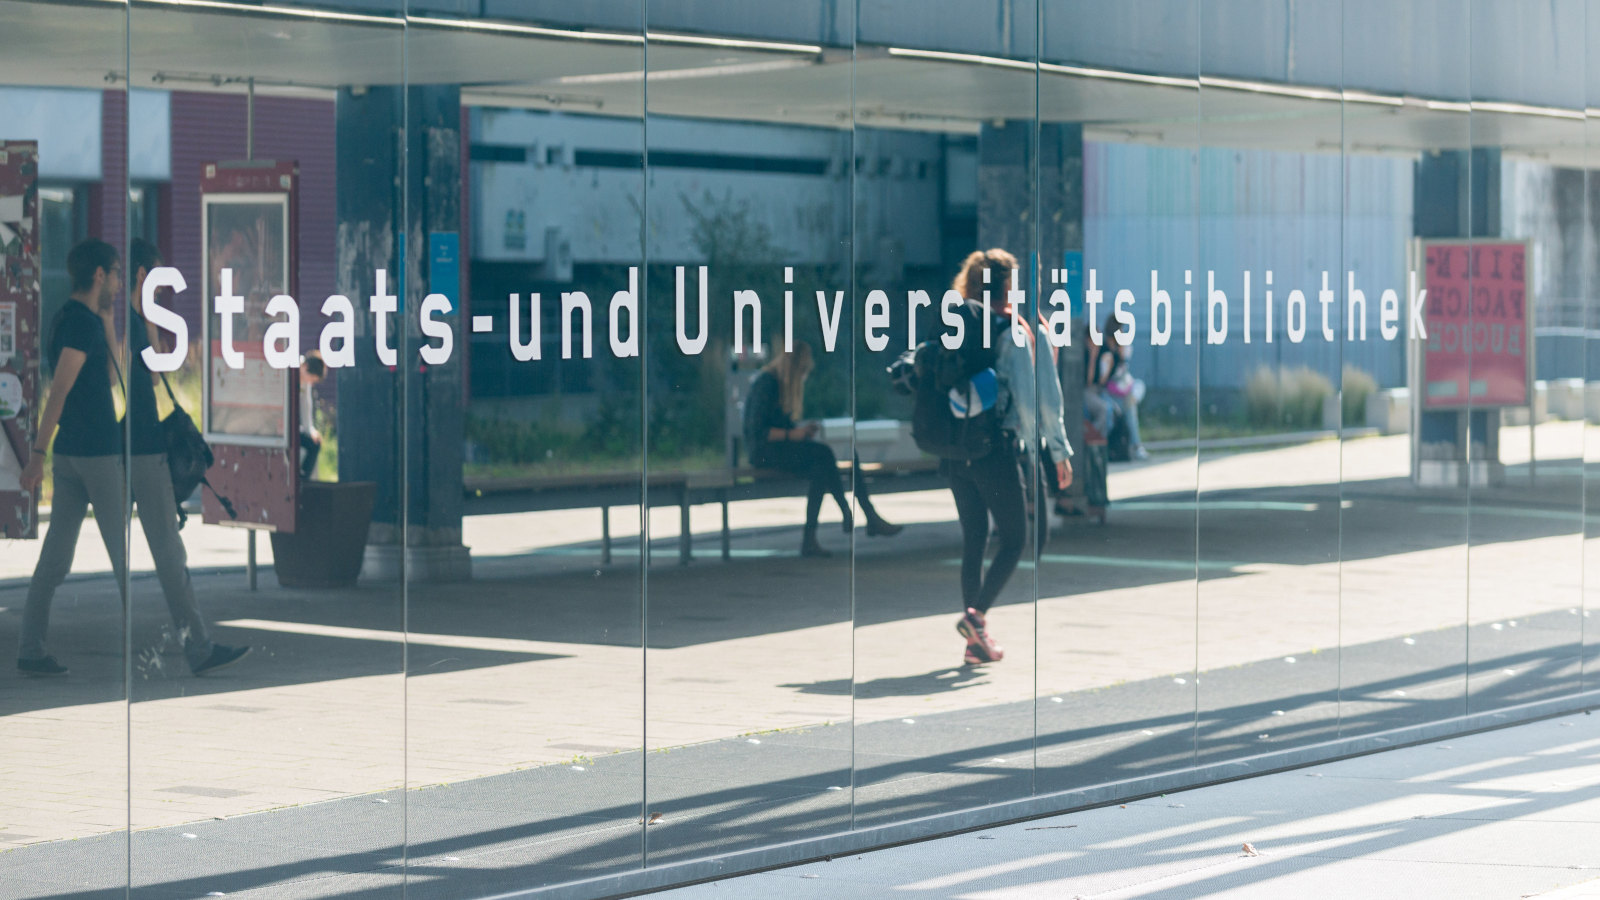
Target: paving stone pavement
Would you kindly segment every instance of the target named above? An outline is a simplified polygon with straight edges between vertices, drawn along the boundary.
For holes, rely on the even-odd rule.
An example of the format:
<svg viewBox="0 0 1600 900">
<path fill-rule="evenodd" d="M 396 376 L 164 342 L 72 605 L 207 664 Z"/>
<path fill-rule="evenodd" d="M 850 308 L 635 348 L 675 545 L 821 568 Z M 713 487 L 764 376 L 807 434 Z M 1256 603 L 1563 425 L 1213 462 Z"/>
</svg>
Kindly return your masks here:
<svg viewBox="0 0 1600 900">
<path fill-rule="evenodd" d="M 882 850 L 651 894 L 664 900 L 791 900 L 894 897 L 975 900 L 1140 900 L 1379 897 L 1455 900 L 1574 900 L 1600 895 L 1600 716 L 1580 713 L 1432 743 Z"/>
<path fill-rule="evenodd" d="M 613 512 L 619 563 L 598 566 L 599 516 L 589 510 L 469 518 L 478 579 L 469 585 L 367 585 L 341 593 L 281 590 L 266 573 L 259 593 L 242 589 L 242 535 L 223 528 L 186 529 L 196 566 L 215 565 L 195 583 L 220 639 L 250 642 L 258 651 L 242 666 L 199 681 L 160 648 L 163 610 L 153 578 L 135 577 L 127 683 L 114 584 L 91 576 L 69 582 L 58 599 L 52 639 L 75 670 L 65 682 L 0 679 L 0 849 L 191 823 L 614 758 L 784 734 L 850 733 L 879 743 L 806 763 L 807 778 L 869 758 L 922 759 L 928 745 L 881 726 L 1006 709 L 993 745 L 1033 745 L 1037 721 L 1096 708 L 1110 688 L 1139 685 L 1097 716 L 1098 740 L 1066 740 L 1052 763 L 1063 773 L 1121 741 L 1148 747 L 1126 765 L 1142 772 L 1174 762 L 1158 742 L 1182 740 L 1204 718 L 1215 741 L 1193 755 L 1238 753 L 1240 743 L 1324 740 L 1344 717 L 1372 729 L 1462 710 L 1462 687 L 1506 703 L 1570 692 L 1595 647 L 1584 643 L 1585 604 L 1576 503 L 1522 494 L 1481 498 L 1468 542 L 1460 500 L 1395 496 L 1391 480 L 1404 469 L 1403 442 L 1376 439 L 1157 461 L 1113 474 L 1113 528 L 1068 522 L 1025 566 L 990 619 L 1009 650 L 1003 665 L 963 670 L 953 629 L 957 540 L 946 491 L 887 495 L 878 506 L 909 529 L 894 541 L 858 541 L 856 560 L 802 561 L 791 556 L 800 499 L 734 505 L 735 559 L 676 566 L 676 510 L 654 510 L 648 616 L 639 582 L 637 524 Z M 13 639 L 33 542 L 0 547 L 0 644 Z M 692 520 L 702 554 L 715 554 L 716 509 L 700 507 Z M 1304 485 L 1331 462 L 1347 483 Z M 1205 539 L 1195 560 L 1196 480 Z M 868 810 L 873 785 L 859 783 L 852 802 Z M 944 778 L 931 762 L 917 778 Z M 1055 788 L 1084 783 L 1072 772 Z M 896 775 L 894 792 L 915 791 Z"/>
</svg>

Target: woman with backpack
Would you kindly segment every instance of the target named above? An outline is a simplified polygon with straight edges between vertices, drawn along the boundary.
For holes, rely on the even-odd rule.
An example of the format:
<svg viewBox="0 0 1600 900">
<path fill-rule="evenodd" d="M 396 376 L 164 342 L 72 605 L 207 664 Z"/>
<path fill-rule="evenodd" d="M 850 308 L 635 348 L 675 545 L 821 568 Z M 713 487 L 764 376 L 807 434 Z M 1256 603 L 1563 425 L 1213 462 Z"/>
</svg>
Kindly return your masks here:
<svg viewBox="0 0 1600 900">
<path fill-rule="evenodd" d="M 1064 489 L 1071 484 L 1070 449 L 1062 420 L 1062 397 L 1052 354 L 1032 316 L 1012 315 L 1006 290 L 1019 262 L 1006 250 L 975 251 L 966 258 L 951 287 L 968 300 L 964 310 L 963 371 L 976 389 L 965 390 L 973 398 L 988 392 L 981 382 L 995 382 L 993 427 L 997 432 L 986 455 L 965 459 L 941 458 L 940 470 L 950 484 L 963 534 L 961 585 L 964 612 L 956 627 L 967 642 L 963 661 L 970 665 L 1000 661 L 1005 653 L 987 630 L 987 612 L 1019 564 L 1026 540 L 1028 506 L 1023 469 L 1031 470 L 1029 452 L 1037 452 L 1042 442 L 1056 462 L 1056 481 Z M 985 573 L 983 567 L 991 516 L 998 532 L 999 546 Z M 991 348 L 983 348 L 983 316 L 990 317 Z M 962 404 L 962 415 L 971 416 L 982 400 Z M 1012 321 L 1020 323 L 1023 347 L 1012 337 Z"/>
<path fill-rule="evenodd" d="M 798 340 L 792 352 L 776 353 L 751 382 L 744 410 L 744 437 L 751 466 L 788 472 L 809 479 L 805 525 L 800 553 L 806 557 L 828 557 L 832 555 L 816 539 L 822 496 L 831 494 L 841 511 L 843 532 L 849 534 L 854 524 L 850 506 L 844 495 L 836 457 L 828 445 L 813 439 L 818 429 L 816 423 L 798 424 L 803 409 L 805 381 L 814 366 L 810 344 Z M 886 521 L 876 511 L 863 485 L 858 484 L 856 494 L 867 520 L 868 536 L 892 536 L 902 529 Z"/>
</svg>

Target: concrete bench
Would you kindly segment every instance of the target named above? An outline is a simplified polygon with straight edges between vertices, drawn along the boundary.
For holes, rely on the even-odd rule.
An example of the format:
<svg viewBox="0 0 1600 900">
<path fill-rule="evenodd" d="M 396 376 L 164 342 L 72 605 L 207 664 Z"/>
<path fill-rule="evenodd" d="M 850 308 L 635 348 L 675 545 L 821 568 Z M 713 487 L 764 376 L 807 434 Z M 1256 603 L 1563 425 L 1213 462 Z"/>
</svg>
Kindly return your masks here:
<svg viewBox="0 0 1600 900">
<path fill-rule="evenodd" d="M 679 562 L 687 565 L 693 558 L 693 537 L 690 525 L 690 508 L 696 504 L 717 503 L 721 506 L 721 558 L 731 559 L 730 502 L 791 496 L 805 492 L 807 480 L 787 472 L 746 466 L 696 471 L 651 472 L 648 476 L 630 472 L 546 476 L 472 477 L 464 479 L 465 514 L 474 515 L 570 509 L 600 508 L 602 519 L 602 562 L 609 565 L 613 559 L 609 508 L 640 505 L 642 495 L 650 507 L 676 506 L 680 509 Z M 924 490 L 943 486 L 935 459 L 862 464 L 862 475 L 873 477 L 873 494 Z M 849 460 L 840 461 L 840 470 L 848 475 L 853 467 Z"/>
</svg>

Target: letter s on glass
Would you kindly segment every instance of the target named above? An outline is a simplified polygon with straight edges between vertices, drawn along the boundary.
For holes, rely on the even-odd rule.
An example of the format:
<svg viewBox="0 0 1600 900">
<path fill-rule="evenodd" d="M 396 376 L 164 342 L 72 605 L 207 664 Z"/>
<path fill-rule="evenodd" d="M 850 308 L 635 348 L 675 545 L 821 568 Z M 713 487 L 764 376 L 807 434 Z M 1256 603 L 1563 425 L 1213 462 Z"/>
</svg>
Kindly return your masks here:
<svg viewBox="0 0 1600 900">
<path fill-rule="evenodd" d="M 442 365 L 449 360 L 453 347 L 453 331 L 448 322 L 442 321 L 437 317 L 450 312 L 450 301 L 445 295 L 434 293 L 425 297 L 420 308 L 420 329 L 430 340 L 439 339 L 439 345 L 435 347 L 431 344 L 421 347 L 418 354 L 427 365 Z"/>
<path fill-rule="evenodd" d="M 181 315 L 160 305 L 156 298 L 157 291 L 162 288 L 171 288 L 176 294 L 186 290 L 186 282 L 179 270 L 173 267 L 162 266 L 151 270 L 144 280 L 141 299 L 141 307 L 144 317 L 152 324 L 175 335 L 174 346 L 171 351 L 159 352 L 149 345 L 141 352 L 141 358 L 148 369 L 153 372 L 166 372 L 177 371 L 184 362 L 188 346 L 188 331 L 186 322 Z"/>
</svg>

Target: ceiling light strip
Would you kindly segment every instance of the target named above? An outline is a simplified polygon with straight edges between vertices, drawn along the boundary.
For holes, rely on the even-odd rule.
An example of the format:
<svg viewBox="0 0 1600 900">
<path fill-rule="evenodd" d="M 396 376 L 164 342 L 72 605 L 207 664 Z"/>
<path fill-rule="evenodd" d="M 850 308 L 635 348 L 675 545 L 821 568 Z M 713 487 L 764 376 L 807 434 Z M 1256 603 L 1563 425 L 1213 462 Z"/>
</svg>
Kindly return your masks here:
<svg viewBox="0 0 1600 900">
<path fill-rule="evenodd" d="M 1040 62 L 1038 67 L 1041 71 L 1068 76 L 1091 78 L 1194 89 L 1199 87 L 1198 79 L 1168 76 L 1150 75 L 1139 73 L 1047 63 Z"/>
<path fill-rule="evenodd" d="M 410 24 L 493 34 L 507 34 L 523 36 L 622 44 L 642 44 L 644 39 L 636 34 L 549 28 L 538 26 L 489 21 L 439 18 L 423 16 L 412 16 L 407 19 Z"/>
<path fill-rule="evenodd" d="M 1344 99 L 1339 91 L 1320 88 L 1311 88 L 1210 76 L 1201 76 L 1199 80 L 1202 87 L 1220 88 L 1239 91 L 1322 101 L 1338 101 Z"/>
<path fill-rule="evenodd" d="M 1036 67 L 1035 63 L 1012 59 L 974 54 L 895 47 L 890 47 L 887 52 L 891 56 L 924 59 L 936 61 L 955 62 L 1018 70 L 1035 71 Z"/>
<path fill-rule="evenodd" d="M 821 54 L 824 48 L 819 45 L 740 39 L 660 32 L 646 32 L 645 36 L 650 42 L 736 49 L 757 50 L 809 54 Z"/>
<path fill-rule="evenodd" d="M 644 35 L 615 32 L 572 30 L 503 22 L 412 16 L 407 19 L 413 24 L 469 31 L 614 43 L 640 44 L 647 40 L 656 43 L 736 49 L 798 53 L 813 55 L 822 53 L 823 47 L 817 45 L 658 32 L 648 32 Z"/>
<path fill-rule="evenodd" d="M 1348 103 L 1359 103 L 1400 107 L 1405 105 L 1406 101 L 1402 96 L 1389 95 L 1357 90 L 1345 90 L 1341 92 L 1342 100 Z"/>
<path fill-rule="evenodd" d="M 607 84 L 614 83 L 635 83 L 645 79 L 651 82 L 758 74 L 807 67 L 817 64 L 817 60 L 804 58 L 789 58 L 713 66 L 694 67 L 679 69 L 655 69 L 647 73 L 642 70 L 565 76 L 558 77 L 554 83 L 565 85 Z"/>
<path fill-rule="evenodd" d="M 146 7 L 150 6 L 183 9 L 199 9 L 259 16 L 273 16 L 320 21 L 332 21 L 395 27 L 403 27 L 404 21 L 399 18 L 268 5 L 250 5 L 219 0 L 132 0 L 133 7 Z"/>
<path fill-rule="evenodd" d="M 1574 120 L 1585 120 L 1585 110 L 1530 105 L 1517 103 L 1486 101 L 1473 101 L 1470 105 L 1471 111 L 1535 116 Z"/>
</svg>

